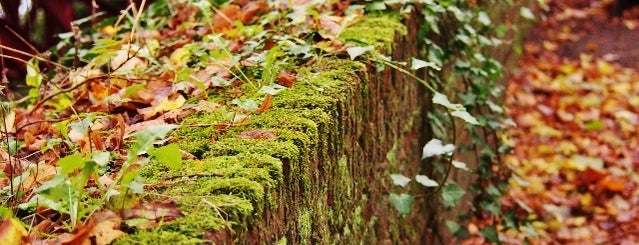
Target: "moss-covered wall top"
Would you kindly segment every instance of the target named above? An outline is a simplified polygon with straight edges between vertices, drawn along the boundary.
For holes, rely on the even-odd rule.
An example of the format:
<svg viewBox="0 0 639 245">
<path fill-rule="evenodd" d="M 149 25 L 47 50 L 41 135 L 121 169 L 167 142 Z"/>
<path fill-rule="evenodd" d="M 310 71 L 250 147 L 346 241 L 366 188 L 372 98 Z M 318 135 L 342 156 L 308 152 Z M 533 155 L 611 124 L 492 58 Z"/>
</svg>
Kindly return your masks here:
<svg viewBox="0 0 639 245">
<path fill-rule="evenodd" d="M 156 188 L 151 193 L 176 203 L 185 215 L 156 229 L 138 232 L 119 240 L 119 244 L 196 244 L 211 240 L 220 244 L 327 244 L 359 242 L 369 244 L 423 241 L 427 236 L 424 217 L 400 219 L 387 201 L 390 183 L 386 177 L 393 171 L 419 172 L 420 139 L 424 128 L 419 115 L 425 100 L 418 84 L 389 69 L 378 72 L 374 67 L 343 57 L 323 57 L 310 66 L 298 70 L 295 86 L 274 96 L 272 108 L 259 115 L 250 117 L 241 124 L 227 128 L 223 134 L 213 126 L 226 120 L 228 112 L 222 108 L 188 117 L 172 137 L 180 147 L 196 158 L 185 163 L 188 167 L 177 172 L 158 166 L 147 167 L 142 172 Z M 345 30 L 341 37 L 348 41 L 370 44 L 382 50 L 392 50 L 393 59 L 404 60 L 417 52 L 416 44 L 405 41 L 416 39 L 406 30 L 416 26 L 412 18 L 403 24 L 397 16 L 378 16 L 368 18 Z"/>
</svg>

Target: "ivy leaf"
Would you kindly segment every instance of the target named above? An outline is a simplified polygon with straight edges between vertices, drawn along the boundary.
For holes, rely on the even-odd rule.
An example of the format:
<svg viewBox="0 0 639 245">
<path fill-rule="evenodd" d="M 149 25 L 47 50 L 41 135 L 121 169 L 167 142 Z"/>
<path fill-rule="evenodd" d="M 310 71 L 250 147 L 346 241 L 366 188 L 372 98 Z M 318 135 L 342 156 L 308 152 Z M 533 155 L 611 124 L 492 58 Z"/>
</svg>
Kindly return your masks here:
<svg viewBox="0 0 639 245">
<path fill-rule="evenodd" d="M 42 82 L 43 78 L 42 74 L 40 72 L 38 59 L 31 59 L 27 64 L 26 66 L 27 72 L 25 81 L 28 86 L 34 88 L 38 88 Z"/>
<path fill-rule="evenodd" d="M 443 106 L 454 111 L 465 111 L 465 107 L 463 105 L 459 104 L 455 104 L 451 103 L 446 95 L 436 92 L 435 93 L 432 100 L 433 103 L 442 105 Z"/>
<path fill-rule="evenodd" d="M 402 216 L 406 216 L 410 211 L 411 208 L 415 201 L 414 197 L 411 195 L 403 193 L 401 194 L 391 193 L 389 196 L 389 200 L 392 205 L 399 211 Z"/>
<path fill-rule="evenodd" d="M 139 182 L 134 180 L 130 182 L 129 181 L 128 187 L 127 185 L 129 191 L 130 189 L 133 193 L 140 194 L 144 192 L 144 186 Z"/>
<path fill-rule="evenodd" d="M 447 220 L 446 219 L 445 224 L 449 231 L 453 234 L 457 233 L 461 228 L 461 226 L 456 222 L 451 220 Z"/>
<path fill-rule="evenodd" d="M 417 70 L 426 67 L 432 68 L 439 71 L 441 68 L 437 66 L 437 64 L 433 62 L 421 60 L 422 59 L 411 58 L 411 69 L 413 70 Z"/>
<path fill-rule="evenodd" d="M 453 160 L 452 163 L 453 167 L 464 170 L 469 171 L 470 171 L 470 170 L 467 165 L 463 162 Z"/>
<path fill-rule="evenodd" d="M 494 243 L 501 244 L 500 240 L 499 239 L 497 231 L 495 227 L 496 226 L 489 226 L 482 228 L 480 231 L 481 235 L 483 236 L 490 241 Z"/>
<path fill-rule="evenodd" d="M 456 147 L 452 144 L 442 145 L 442 141 L 438 139 L 432 139 L 423 147 L 423 151 L 422 158 L 423 159 L 437 155 L 447 154 L 452 152 L 455 148 Z"/>
<path fill-rule="evenodd" d="M 265 94 L 275 95 L 284 90 L 288 88 L 279 84 L 273 83 L 273 84 L 266 86 L 262 86 L 259 91 L 260 92 L 267 93 Z"/>
<path fill-rule="evenodd" d="M 468 113 L 463 105 L 459 104 L 455 104 L 451 103 L 446 95 L 436 92 L 435 93 L 432 100 L 433 103 L 443 105 L 443 106 L 452 110 L 451 115 L 462 119 L 466 122 L 475 125 L 479 125 L 479 124 L 478 120 Z"/>
<path fill-rule="evenodd" d="M 92 158 L 91 158 L 97 165 L 102 167 L 107 165 L 110 159 L 110 152 L 100 151 L 95 151 L 97 152 L 93 153 Z"/>
<path fill-rule="evenodd" d="M 451 115 L 462 119 L 466 122 L 475 125 L 479 125 L 479 123 L 477 119 L 471 115 L 466 111 L 465 110 L 463 111 L 459 110 L 461 111 L 453 111 L 452 110 Z"/>
<path fill-rule="evenodd" d="M 64 174 L 68 174 L 74 171 L 83 167 L 85 163 L 85 161 L 83 157 L 80 153 L 77 153 L 72 155 L 66 156 L 60 159 L 57 164 L 61 167 L 61 173 Z"/>
<path fill-rule="evenodd" d="M 446 183 L 442 188 L 442 198 L 444 206 L 449 207 L 455 207 L 461 198 L 465 193 L 465 191 L 455 183 Z"/>
<path fill-rule="evenodd" d="M 232 100 L 231 103 L 237 105 L 240 109 L 248 111 L 256 111 L 258 108 L 259 110 L 259 105 L 257 103 L 254 99 L 242 99 L 236 98 Z"/>
<path fill-rule="evenodd" d="M 142 131 L 136 132 L 136 141 L 129 151 L 128 157 L 127 161 L 132 162 L 133 158 L 137 156 L 146 152 L 148 148 L 152 146 L 152 145 L 156 139 L 162 139 L 172 130 L 179 126 L 172 124 L 163 124 L 161 125 L 156 125 L 148 128 Z"/>
<path fill-rule="evenodd" d="M 521 7 L 520 10 L 520 15 L 526 19 L 535 20 L 535 17 L 533 13 L 529 8 L 525 7 Z"/>
<path fill-rule="evenodd" d="M 439 184 L 435 181 L 429 178 L 428 176 L 424 175 L 416 175 L 415 178 L 416 181 L 423 185 L 427 187 L 432 187 L 439 186 Z"/>
<path fill-rule="evenodd" d="M 407 185 L 407 184 L 412 180 L 401 174 L 391 174 L 390 176 L 392 180 L 394 185 L 402 186 L 403 187 Z"/>
<path fill-rule="evenodd" d="M 371 44 L 371 46 L 359 47 L 353 47 L 347 48 L 347 52 L 352 60 L 353 60 L 359 56 L 360 56 L 367 52 L 374 50 L 374 48 Z"/>
<path fill-rule="evenodd" d="M 477 17 L 477 21 L 483 25 L 485 26 L 489 26 L 491 23 L 491 21 L 487 13 L 482 11 L 478 13 Z"/>
<path fill-rule="evenodd" d="M 159 148 L 154 151 L 154 156 L 156 160 L 172 170 L 179 170 L 182 166 L 183 162 L 182 161 L 182 155 L 179 148 L 176 144 L 170 144 Z"/>
<path fill-rule="evenodd" d="M 381 1 L 378 1 L 371 3 L 366 6 L 366 8 L 368 11 L 372 11 L 385 10 L 387 8 L 385 3 Z"/>
</svg>

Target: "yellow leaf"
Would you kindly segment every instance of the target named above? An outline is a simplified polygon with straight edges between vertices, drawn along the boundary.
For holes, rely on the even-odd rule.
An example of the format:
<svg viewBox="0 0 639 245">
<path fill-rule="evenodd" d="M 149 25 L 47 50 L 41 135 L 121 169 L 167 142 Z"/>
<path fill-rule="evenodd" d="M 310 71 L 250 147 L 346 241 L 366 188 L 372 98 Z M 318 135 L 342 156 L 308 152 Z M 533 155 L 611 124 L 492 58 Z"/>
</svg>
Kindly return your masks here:
<svg viewBox="0 0 639 245">
<path fill-rule="evenodd" d="M 603 160 L 599 158 L 594 158 L 581 155 L 574 155 L 570 160 L 566 161 L 566 168 L 573 169 L 580 171 L 584 171 L 588 167 L 592 168 L 594 170 L 603 170 L 604 164 Z"/>
<path fill-rule="evenodd" d="M 613 65 L 607 62 L 599 60 L 598 62 L 597 60 L 597 67 L 599 72 L 604 75 L 609 75 L 614 73 L 615 69 Z"/>
<path fill-rule="evenodd" d="M 639 107 L 639 96 L 634 96 L 629 100 L 629 104 L 634 107 Z"/>
<path fill-rule="evenodd" d="M 527 193 L 532 194 L 541 194 L 545 192 L 546 190 L 544 181 L 543 181 L 539 178 L 531 178 L 527 181 L 529 181 L 530 185 L 526 187 Z"/>
<path fill-rule="evenodd" d="M 559 69 L 562 73 L 567 74 L 573 74 L 576 69 L 574 64 L 565 64 L 561 66 L 560 65 Z"/>
<path fill-rule="evenodd" d="M 27 231 L 19 221 L 14 218 L 5 218 L 0 224 L 0 241 L 5 245 L 19 245 L 26 244 L 22 241 L 27 235 Z M 29 244 L 31 243 L 26 243 Z"/>
<path fill-rule="evenodd" d="M 186 101 L 186 100 L 182 95 L 178 95 L 178 97 L 171 101 L 168 97 L 163 100 L 154 108 L 153 112 L 163 112 L 178 109 L 182 107 Z"/>
<path fill-rule="evenodd" d="M 591 193 L 585 193 L 579 197 L 581 206 L 585 208 L 589 208 L 592 205 L 593 201 L 593 197 Z"/>
<path fill-rule="evenodd" d="M 569 141 L 561 141 L 559 145 L 559 151 L 564 155 L 571 155 L 577 152 L 578 150 L 577 146 L 571 142 Z"/>
<path fill-rule="evenodd" d="M 543 155 L 544 154 L 551 154 L 555 153 L 555 147 L 551 145 L 539 145 L 537 148 L 538 153 Z"/>
<path fill-rule="evenodd" d="M 561 222 L 557 221 L 559 220 L 553 219 L 547 222 L 549 230 L 555 232 L 566 226 Z"/>
<path fill-rule="evenodd" d="M 178 48 L 171 53 L 170 58 L 170 63 L 175 66 L 179 66 L 188 61 L 189 57 L 190 56 L 189 51 L 184 48 Z"/>
<path fill-rule="evenodd" d="M 534 134 L 544 137 L 558 137 L 562 135 L 560 131 L 549 126 L 545 125 L 538 125 L 534 127 L 533 127 L 531 131 Z"/>
<path fill-rule="evenodd" d="M 104 27 L 99 31 L 106 36 L 112 36 L 116 34 L 119 29 L 120 28 L 117 28 L 112 25 L 108 25 Z"/>
</svg>

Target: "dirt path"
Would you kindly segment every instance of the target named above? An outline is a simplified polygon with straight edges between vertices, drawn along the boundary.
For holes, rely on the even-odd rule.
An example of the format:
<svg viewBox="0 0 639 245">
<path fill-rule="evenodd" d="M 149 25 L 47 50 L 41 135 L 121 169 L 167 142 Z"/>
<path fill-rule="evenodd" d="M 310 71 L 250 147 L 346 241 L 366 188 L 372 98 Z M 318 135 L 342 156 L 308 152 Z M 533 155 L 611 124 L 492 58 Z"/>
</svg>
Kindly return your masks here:
<svg viewBox="0 0 639 245">
<path fill-rule="evenodd" d="M 539 22 L 524 45 L 524 52 L 517 70 L 507 85 L 505 102 L 510 116 L 518 126 L 507 130 L 508 140 L 515 150 L 504 161 L 513 171 L 508 192 L 502 202 L 504 213 L 502 225 L 498 227 L 500 239 L 507 244 L 523 244 L 527 241 L 533 244 L 639 244 L 639 74 L 637 70 L 639 66 L 639 7 L 624 12 L 623 18 L 609 16 L 605 4 L 597 1 L 555 0 L 550 2 L 544 21 Z M 482 244 L 486 239 L 478 235 L 468 240 L 466 244 Z M 468 226 L 471 233 L 482 228 L 482 220 Z M 512 224 L 519 224 L 519 232 Z"/>
</svg>

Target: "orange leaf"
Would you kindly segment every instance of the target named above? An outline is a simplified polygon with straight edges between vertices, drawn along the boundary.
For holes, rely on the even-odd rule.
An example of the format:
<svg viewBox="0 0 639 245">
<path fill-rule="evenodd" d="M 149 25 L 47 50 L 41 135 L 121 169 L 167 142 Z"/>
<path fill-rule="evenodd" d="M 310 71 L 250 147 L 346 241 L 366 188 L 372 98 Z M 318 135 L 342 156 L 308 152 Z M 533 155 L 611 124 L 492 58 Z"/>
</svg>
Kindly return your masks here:
<svg viewBox="0 0 639 245">
<path fill-rule="evenodd" d="M 277 79 L 277 83 L 283 86 L 290 88 L 292 87 L 296 79 L 296 76 L 294 72 L 287 70 L 282 70 L 278 75 Z"/>
<path fill-rule="evenodd" d="M 241 10 L 240 7 L 234 4 L 231 4 L 221 7 L 213 17 L 213 27 L 215 32 L 220 32 L 232 28 L 233 22 L 239 19 L 241 14 Z"/>
<path fill-rule="evenodd" d="M 273 96 L 270 94 L 266 94 L 266 95 L 262 104 L 258 110 L 255 112 L 258 114 L 260 114 L 265 111 L 269 109 L 270 108 Z"/>
<path fill-rule="evenodd" d="M 2 241 L 2 244 L 9 245 L 18 245 L 25 244 L 24 241 L 27 235 L 27 231 L 19 221 L 14 218 L 5 218 L 0 224 L 0 241 Z"/>
<path fill-rule="evenodd" d="M 617 192 L 625 191 L 626 183 L 627 182 L 625 178 L 614 178 L 614 179 L 610 176 L 605 177 L 607 178 L 602 179 L 599 183 L 599 185 L 606 189 L 610 191 Z"/>
<path fill-rule="evenodd" d="M 267 11 L 268 5 L 266 2 L 262 1 L 250 1 L 249 3 L 242 8 L 242 12 L 240 13 L 241 19 L 241 20 L 244 24 L 248 24 L 254 20 L 257 13 L 261 11 Z"/>
</svg>

